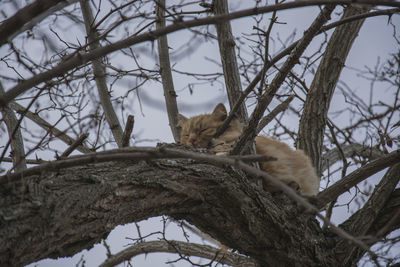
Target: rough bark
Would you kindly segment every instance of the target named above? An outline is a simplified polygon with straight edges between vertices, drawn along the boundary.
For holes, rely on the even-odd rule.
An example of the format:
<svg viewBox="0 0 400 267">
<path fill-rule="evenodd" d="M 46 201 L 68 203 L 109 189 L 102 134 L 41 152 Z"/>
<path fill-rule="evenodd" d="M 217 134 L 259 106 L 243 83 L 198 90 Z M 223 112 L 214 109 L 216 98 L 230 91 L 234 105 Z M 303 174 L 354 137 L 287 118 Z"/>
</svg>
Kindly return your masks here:
<svg viewBox="0 0 400 267">
<path fill-rule="evenodd" d="M 321 176 L 321 155 L 322 151 L 324 134 L 327 121 L 327 115 L 331 99 L 348 54 L 357 35 L 365 19 L 361 19 L 356 21 L 342 25 L 336 28 L 329 41 L 322 59 L 319 65 L 308 93 L 304 106 L 304 110 L 300 120 L 297 144 L 297 148 L 304 150 L 311 160 L 317 172 L 318 176 Z M 347 6 L 341 19 L 355 15 L 365 13 L 365 9 Z"/>
<path fill-rule="evenodd" d="M 386 203 L 400 180 L 400 164 L 396 164 L 390 168 L 377 186 L 371 196 L 361 209 L 360 209 L 341 225 L 342 228 L 356 236 L 364 236 L 369 232 L 374 223 L 378 218 L 378 216 L 385 206 Z M 343 263 L 347 265 L 355 265 L 364 253 L 365 252 L 350 244 L 341 240 L 337 244 L 338 255 Z M 376 236 L 379 240 L 382 236 L 377 236 L 379 234 L 374 232 L 373 236 Z M 385 232 L 383 236 L 387 235 L 389 232 Z"/>
<path fill-rule="evenodd" d="M 372 175 L 386 168 L 396 164 L 400 162 L 400 150 L 396 150 L 392 152 L 372 161 L 365 165 L 357 169 L 329 187 L 317 195 L 319 201 L 318 206 L 321 208 L 330 202 L 335 200 L 342 194 L 362 181 L 366 179 Z"/>
<path fill-rule="evenodd" d="M 106 79 L 106 71 L 101 58 L 97 58 L 92 61 L 92 66 L 95 80 L 100 100 L 101 105 L 103 109 L 107 122 L 115 140 L 118 146 L 119 147 L 123 147 L 123 131 L 118 118 L 113 107 L 111 100 L 111 94 L 108 89 Z M 100 48 L 100 43 L 98 37 L 97 30 L 92 27 L 94 20 L 90 5 L 88 0 L 80 0 L 80 3 L 86 31 L 88 37 L 90 50 L 94 50 Z"/>
<path fill-rule="evenodd" d="M 169 52 L 168 40 L 166 35 L 162 35 L 157 39 L 159 58 L 160 68 L 160 72 L 162 80 L 164 95 L 168 117 L 170 126 L 175 142 L 178 142 L 180 138 L 180 132 L 178 126 L 178 108 L 176 99 L 177 95 L 175 91 L 170 63 Z M 166 26 L 165 15 L 165 0 L 159 0 L 156 5 L 156 12 L 157 18 L 156 29 L 160 29 Z"/>
<path fill-rule="evenodd" d="M 215 25 L 217 31 L 217 35 L 222 66 L 225 80 L 225 84 L 230 107 L 233 108 L 235 104 L 242 94 L 242 90 L 239 71 L 236 58 L 235 46 L 235 41 L 232 32 L 230 21 L 224 21 Z M 213 4 L 213 11 L 215 15 L 223 15 L 229 13 L 228 2 L 227 0 L 214 0 L 212 6 Z M 237 117 L 243 122 L 247 121 L 248 117 L 247 110 L 244 102 L 242 102 L 236 114 Z"/>
<path fill-rule="evenodd" d="M 283 194 L 273 197 L 268 193 L 248 182 L 248 177 L 230 167 L 222 168 L 189 160 L 169 160 L 146 161 L 112 161 L 44 172 L 40 175 L 26 176 L 1 185 L 0 208 L 0 240 L 2 244 L 0 251 L 0 266 L 18 266 L 49 257 L 69 256 L 85 248 L 89 248 L 106 236 L 115 226 L 163 214 L 178 219 L 184 219 L 229 247 L 236 249 L 241 253 L 253 258 L 262 266 L 292 265 L 313 266 L 317 265 L 330 266 L 338 266 L 328 234 L 323 233 L 313 216 L 301 212 Z"/>
</svg>

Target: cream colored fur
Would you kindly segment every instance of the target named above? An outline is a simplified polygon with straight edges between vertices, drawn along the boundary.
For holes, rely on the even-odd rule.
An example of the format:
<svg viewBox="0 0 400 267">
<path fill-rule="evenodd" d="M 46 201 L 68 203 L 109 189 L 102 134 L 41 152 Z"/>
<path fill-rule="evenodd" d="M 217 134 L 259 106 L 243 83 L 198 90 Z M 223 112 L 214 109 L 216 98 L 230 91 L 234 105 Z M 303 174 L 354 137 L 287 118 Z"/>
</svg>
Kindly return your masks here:
<svg viewBox="0 0 400 267">
<path fill-rule="evenodd" d="M 309 159 L 302 150 L 294 150 L 284 143 L 265 136 L 257 136 L 255 140 L 257 154 L 261 154 L 276 158 L 276 161 L 260 162 L 260 168 L 276 178 L 292 186 L 294 182 L 298 186 L 301 194 L 310 196 L 318 194 L 319 184 L 319 180 Z M 219 103 L 211 114 L 205 114 L 196 116 L 189 118 L 179 114 L 179 125 L 181 128 L 180 142 L 189 146 L 207 148 L 218 155 L 227 153 L 242 132 L 242 126 L 238 119 L 233 119 L 227 130 L 219 137 L 215 139 L 213 137 L 217 129 L 223 122 L 227 116 L 225 105 Z M 267 190 L 274 191 L 278 190 L 266 182 L 263 187 Z"/>
</svg>

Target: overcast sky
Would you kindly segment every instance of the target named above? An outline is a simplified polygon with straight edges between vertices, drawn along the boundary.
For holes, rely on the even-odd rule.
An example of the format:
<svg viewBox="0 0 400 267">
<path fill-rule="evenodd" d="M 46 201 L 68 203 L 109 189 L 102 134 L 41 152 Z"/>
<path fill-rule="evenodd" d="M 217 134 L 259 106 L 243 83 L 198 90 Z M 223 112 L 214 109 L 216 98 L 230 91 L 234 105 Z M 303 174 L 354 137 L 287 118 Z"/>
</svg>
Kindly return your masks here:
<svg viewBox="0 0 400 267">
<path fill-rule="evenodd" d="M 370 84 L 358 75 L 352 68 L 362 69 L 366 66 L 374 66 L 379 58 L 382 63 L 392 53 L 397 52 L 398 47 L 392 36 L 394 31 L 388 24 L 388 18 L 383 16 L 368 19 L 364 24 L 353 46 L 341 77 L 358 95 L 367 97 Z M 137 145 L 153 146 L 158 142 L 174 142 L 168 124 L 168 119 L 163 104 L 163 93 L 160 83 L 150 82 L 138 92 L 142 102 L 136 97 L 132 97 L 132 102 L 128 105 L 135 118 L 134 134 L 137 138 Z M 196 40 L 197 45 L 188 53 L 180 56 L 179 49 L 193 36 L 186 29 L 169 35 L 168 39 L 172 54 L 171 62 L 175 69 L 189 72 L 204 73 L 222 72 L 218 65 L 209 60 L 213 59 L 219 62 L 219 51 L 216 41 L 205 43 L 201 39 Z M 215 105 L 220 102 L 227 104 L 227 100 L 223 83 L 219 82 L 211 84 L 196 85 L 191 93 L 187 88 L 188 83 L 194 82 L 185 76 L 174 73 L 174 82 L 177 93 L 179 110 L 185 115 L 190 116 L 200 113 L 210 112 Z M 318 13 L 319 9 L 315 7 L 278 12 L 279 21 L 286 23 L 275 26 L 272 35 L 275 39 L 278 35 L 283 41 L 296 30 L 296 39 L 300 37 L 305 29 L 309 26 Z M 98 244 L 91 250 L 80 253 L 71 258 L 52 260 L 44 260 L 28 266 L 76 266 L 83 253 L 87 266 L 96 266 L 106 258 L 104 245 Z M 124 237 L 136 237 L 136 227 L 132 224 L 124 226 L 118 226 L 110 235 L 107 240 L 114 254 L 131 241 Z M 146 42 L 133 47 L 139 51 L 143 51 L 141 60 L 147 67 L 156 69 L 154 58 L 157 58 L 155 43 Z M 134 266 L 164 266 L 165 259 L 174 260 L 176 255 L 161 254 L 156 256 L 140 256 L 133 260 Z M 233 34 L 242 40 L 245 34 L 252 32 L 254 23 L 252 19 L 246 18 L 232 21 Z M 84 37 L 84 25 L 51 25 L 52 27 L 64 27 L 63 32 L 64 36 L 73 42 Z M 158 216 L 140 224 L 143 234 L 158 230 L 162 227 L 161 220 Z M 119 82 L 113 88 L 116 95 L 125 93 L 130 84 L 126 82 Z M 50 20 L 46 20 L 32 30 L 37 34 L 48 32 Z M 174 225 L 169 225 L 170 238 L 184 240 L 179 231 Z M 338 94 L 332 102 L 331 110 L 341 109 L 344 100 Z M 232 1 L 231 9 L 238 10 L 246 7 L 247 1 Z M 293 123 L 293 131 L 297 128 L 298 118 L 289 114 L 283 119 Z M 129 66 L 130 62 L 119 61 L 118 55 L 110 55 L 111 60 L 119 64 Z M 2 7 L 2 11 L 9 15 L 13 14 L 13 7 L 8 5 Z M 338 212 L 333 221 L 340 222 L 348 215 Z M 55 155 L 44 152 L 38 156 L 46 159 L 53 159 Z M 0 57 L 4 56 L 9 50 L 6 45 L 0 48 Z M 276 52 L 282 47 L 277 43 L 271 46 L 271 53 Z M 400 17 L 395 15 L 392 19 L 395 25 L 400 25 Z M 318 37 L 308 50 L 313 51 L 318 44 Z M 0 70 L 7 72 L 6 67 L 0 61 Z M 379 97 L 390 99 L 390 94 L 383 94 Z M 175 266 L 190 266 L 186 263 L 176 263 Z M 10 88 L 6 81 L 2 81 L 6 90 Z M 25 48 L 35 50 L 34 46 L 30 47 L 28 43 Z M 6 138 L 2 136 L 1 143 L 5 142 Z M 310 86 L 311 79 L 305 81 Z M 103 12 L 108 10 L 105 6 Z M 48 120 L 56 120 L 55 117 Z"/>
</svg>

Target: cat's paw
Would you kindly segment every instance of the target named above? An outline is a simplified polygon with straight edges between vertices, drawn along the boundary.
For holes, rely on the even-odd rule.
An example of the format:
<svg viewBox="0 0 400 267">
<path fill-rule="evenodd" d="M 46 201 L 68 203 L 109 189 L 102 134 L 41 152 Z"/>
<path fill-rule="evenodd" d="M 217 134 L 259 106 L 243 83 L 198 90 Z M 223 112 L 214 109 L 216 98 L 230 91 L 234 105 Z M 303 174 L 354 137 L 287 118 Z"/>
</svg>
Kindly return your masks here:
<svg viewBox="0 0 400 267">
<path fill-rule="evenodd" d="M 228 152 L 217 152 L 216 155 L 219 156 L 227 156 L 228 154 Z"/>
</svg>

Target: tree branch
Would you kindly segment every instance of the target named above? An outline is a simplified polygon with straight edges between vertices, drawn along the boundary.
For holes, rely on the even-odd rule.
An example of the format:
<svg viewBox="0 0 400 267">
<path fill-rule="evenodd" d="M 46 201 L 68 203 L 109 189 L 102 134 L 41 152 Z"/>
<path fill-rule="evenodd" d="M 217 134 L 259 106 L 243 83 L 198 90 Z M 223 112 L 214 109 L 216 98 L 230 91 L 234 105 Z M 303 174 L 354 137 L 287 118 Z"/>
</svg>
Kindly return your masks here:
<svg viewBox="0 0 400 267">
<path fill-rule="evenodd" d="M 236 46 L 229 19 L 216 24 L 215 25 L 217 31 L 217 35 L 221 60 L 224 76 L 226 89 L 230 106 L 232 108 L 234 107 L 242 93 L 242 89 L 241 84 L 239 71 L 236 58 L 235 46 Z M 226 0 L 213 0 L 212 5 L 212 9 L 215 16 L 229 14 L 228 1 Z M 240 121 L 244 123 L 248 120 L 247 110 L 244 102 L 241 102 L 235 114 Z"/>
<path fill-rule="evenodd" d="M 66 157 L 70 155 L 78 146 L 80 146 L 89 135 L 88 133 L 84 133 L 76 140 L 62 153 L 60 157 Z"/>
<path fill-rule="evenodd" d="M 365 19 L 360 20 L 342 25 L 336 28 L 331 37 L 328 43 L 322 59 L 319 65 L 311 85 L 304 105 L 304 109 L 300 119 L 297 143 L 296 147 L 303 150 L 310 158 L 317 172 L 317 176 L 321 176 L 321 158 L 323 141 L 327 119 L 327 115 L 333 93 L 348 54 L 357 35 Z M 365 9 L 357 8 L 351 6 L 347 6 L 344 11 L 342 19 L 351 16 L 365 13 Z"/>
<path fill-rule="evenodd" d="M 34 2 L 17 11 L 13 16 L 3 21 L 0 26 L 0 46 L 10 41 L 15 35 L 19 33 L 26 23 L 33 21 L 37 17 L 41 17 L 48 10 L 57 5 L 62 4 L 59 6 L 63 7 L 72 1 L 60 0 L 38 0 Z"/>
<path fill-rule="evenodd" d="M 26 169 L 26 163 L 24 145 L 20 127 L 19 127 L 17 118 L 14 113 L 7 104 L 6 106 L 0 108 L 2 116 L 6 125 L 8 133 L 11 143 L 11 154 L 14 168 L 17 172 Z M 0 81 L 0 96 L 2 96 L 5 92 L 2 84 Z"/>
<path fill-rule="evenodd" d="M 341 229 L 335 226 L 319 213 L 318 209 L 312 205 L 303 197 L 299 195 L 290 187 L 281 181 L 260 170 L 242 162 L 237 156 L 232 157 L 222 157 L 173 149 L 163 146 L 158 149 L 150 148 L 130 148 L 114 150 L 86 155 L 79 155 L 63 160 L 43 164 L 37 167 L 33 167 L 21 173 L 8 174 L 4 176 L 0 177 L 0 185 L 7 188 L 9 183 L 20 181 L 16 178 L 28 179 L 26 177 L 38 174 L 42 175 L 46 172 L 56 171 L 58 173 L 69 167 L 74 167 L 95 162 L 97 163 L 115 161 L 141 160 L 152 159 L 153 161 L 158 158 L 190 158 L 211 163 L 217 165 L 227 164 L 236 166 L 243 170 L 250 175 L 256 177 L 261 177 L 274 186 L 281 189 L 286 195 L 308 211 L 322 219 L 325 223 L 330 225 L 330 229 L 335 233 L 341 237 L 352 242 L 363 249 L 368 251 L 373 255 L 365 244 Z M 230 247 L 236 248 L 227 237 L 222 235 L 219 231 L 212 233 L 207 232 L 214 238 Z M 203 200 L 205 196 L 200 194 L 196 186 L 191 189 L 190 188 L 184 189 L 186 193 L 195 198 L 194 200 Z M 182 218 L 197 226 L 200 230 L 204 231 L 204 229 L 209 230 L 208 225 L 199 225 L 192 221 L 187 215 L 187 210 L 184 215 L 176 215 L 178 219 Z M 245 185 L 251 187 L 251 192 L 261 190 L 263 190 L 249 182 L 247 176 L 244 181 Z M 267 255 L 265 251 L 260 255 L 256 257 L 260 263 L 264 262 Z M 249 256 L 255 256 L 255 246 L 251 250 L 248 243 L 246 246 L 250 249 Z M 176 190 L 181 191 L 182 187 L 174 183 L 173 186 Z M 35 181 L 41 183 L 43 178 L 35 178 Z M 260 160 L 255 155 L 245 156 Z M 164 173 L 161 175 L 171 175 L 176 179 L 176 175 Z M 212 214 L 210 219 L 215 220 L 215 214 Z M 210 203 L 215 206 L 215 201 Z M 231 236 L 236 240 L 238 237 Z M 139 176 L 144 177 L 141 172 Z"/>
<path fill-rule="evenodd" d="M 400 188 L 396 188 L 392 193 L 389 199 L 386 203 L 383 209 L 381 210 L 372 226 L 370 228 L 367 234 L 373 237 L 373 242 L 384 237 L 391 233 L 393 231 L 400 228 Z"/>
<path fill-rule="evenodd" d="M 180 129 L 178 126 L 178 108 L 176 99 L 177 95 L 175 91 L 170 63 L 168 42 L 167 35 L 159 36 L 157 40 L 158 46 L 158 50 L 160 67 L 160 71 L 162 82 L 169 123 L 175 142 L 178 142 L 180 138 Z M 157 19 L 156 26 L 156 30 L 158 30 L 166 27 L 165 14 L 165 0 L 157 0 L 156 3 L 156 13 Z"/>
<path fill-rule="evenodd" d="M 123 147 L 122 141 L 123 133 L 122 128 L 119 122 L 118 118 L 112 105 L 110 92 L 109 92 L 106 81 L 106 73 L 105 68 L 102 63 L 101 58 L 97 58 L 92 60 L 92 66 L 95 79 L 101 104 L 103 110 L 110 129 L 117 144 L 119 148 Z M 90 50 L 92 51 L 100 48 L 100 43 L 98 39 L 98 35 L 96 30 L 92 26 L 94 22 L 94 19 L 89 2 L 89 0 L 80 0 L 80 4 L 85 26 L 86 32 L 88 37 Z"/>
<path fill-rule="evenodd" d="M 324 23 L 330 19 L 330 15 L 335 7 L 334 5 L 329 5 L 325 7 L 311 25 L 304 33 L 303 37 L 297 42 L 295 47 L 281 68 L 272 81 L 268 88 L 258 100 L 258 102 L 246 126 L 243 131 L 243 134 L 239 138 L 232 149 L 231 154 L 239 154 L 244 147 L 256 137 L 256 130 L 260 120 L 264 113 L 268 105 L 283 82 L 289 72 L 298 61 L 300 57 L 313 38 L 319 31 Z"/>
<path fill-rule="evenodd" d="M 270 122 L 280 113 L 286 110 L 289 106 L 290 102 L 294 99 L 294 95 L 291 95 L 281 103 L 274 108 L 269 114 L 263 117 L 260 121 L 256 131 L 256 134 L 259 134 L 269 122 Z"/>
<path fill-rule="evenodd" d="M 377 186 L 371 196 L 361 209 L 360 209 L 339 226 L 342 228 L 356 236 L 361 236 L 366 235 L 369 230 L 390 197 L 396 186 L 397 186 L 400 179 L 400 164 L 396 164 L 390 168 Z M 363 253 L 359 253 L 358 248 L 340 240 L 336 246 L 343 263 L 346 265 L 351 265 L 357 263 Z"/>
<path fill-rule="evenodd" d="M 353 143 L 355 144 L 343 145 L 341 147 L 343 153 L 346 158 L 358 156 L 372 160 L 376 159 L 384 154 L 383 152 L 376 148 L 365 146 L 361 144 Z M 325 153 L 322 157 L 321 162 L 321 169 L 323 173 L 326 169 L 334 164 L 338 161 L 342 159 L 338 148 L 334 148 Z"/>
<path fill-rule="evenodd" d="M 377 172 L 393 165 L 400 162 L 400 150 L 396 150 L 377 159 L 370 162 L 347 175 L 342 179 L 318 194 L 317 196 L 318 200 L 318 207 L 321 208 L 331 201 L 335 200 L 339 196 L 360 182 L 369 177 Z"/>
<path fill-rule="evenodd" d="M 134 124 L 134 117 L 133 115 L 129 115 L 126 122 L 125 128 L 123 134 L 122 143 L 122 147 L 125 147 L 129 146 L 130 142 L 129 142 L 133 128 Z"/>
<path fill-rule="evenodd" d="M 141 242 L 129 247 L 118 253 L 112 256 L 100 265 L 100 267 L 111 267 L 131 259 L 131 258 L 144 253 L 164 252 L 190 256 L 196 256 L 231 266 L 242 266 L 255 267 L 259 266 L 256 262 L 247 257 L 246 257 L 219 249 L 211 246 L 177 241 L 160 240 L 158 241 L 153 241 Z"/>
<path fill-rule="evenodd" d="M 93 160 L 94 164 L 82 164 L 83 159 L 88 156 L 75 156 L 61 161 L 67 162 L 74 158 L 81 164 L 71 164 L 69 168 L 59 166 L 52 171 L 43 164 L 43 171 L 38 175 L 29 176 L 29 171 L 20 179 L 14 179 L 0 185 L 0 243 L 0 264 L 7 266 L 23 265 L 47 257 L 69 256 L 98 242 L 117 225 L 141 220 L 159 215 L 165 215 L 186 220 L 222 243 L 252 258 L 262 265 L 283 263 L 289 265 L 293 263 L 308 265 L 316 263 L 326 266 L 335 266 L 335 256 L 322 253 L 330 250 L 325 246 L 329 243 L 313 217 L 299 212 L 283 194 L 277 202 L 267 192 L 249 182 L 246 176 L 230 168 L 222 168 L 187 159 L 177 160 L 154 160 L 157 156 L 156 150 L 143 148 L 151 161 L 145 161 L 138 157 L 126 158 L 118 162 L 118 153 L 114 151 L 108 161 L 102 161 L 101 156 Z M 305 256 L 299 260 L 298 256 L 300 251 Z M 204 155 L 210 157 L 219 158 L 212 155 Z"/>
<path fill-rule="evenodd" d="M 68 71 L 97 58 L 101 57 L 113 52 L 132 45 L 147 41 L 152 41 L 157 37 L 187 28 L 204 25 L 216 23 L 227 20 L 235 19 L 258 14 L 272 12 L 276 10 L 283 10 L 307 6 L 330 4 L 352 4 L 353 0 L 310 0 L 308 1 L 303 1 L 287 2 L 279 4 L 247 9 L 223 15 L 192 20 L 181 22 L 177 22 L 162 29 L 128 37 L 128 38 L 86 53 L 82 53 L 66 56 L 67 60 L 62 62 L 48 71 L 43 72 L 19 83 L 7 91 L 4 96 L 0 98 L 0 106 L 3 106 L 22 93 L 40 83 L 62 75 Z M 357 3 L 396 7 L 400 7 L 400 3 L 389 0 L 358 0 Z"/>
<path fill-rule="evenodd" d="M 15 102 L 14 102 L 9 103 L 9 104 L 11 108 L 23 116 L 27 117 L 28 118 L 33 121 L 39 126 L 52 134 L 68 145 L 72 145 L 76 140 L 69 136 L 70 135 L 65 134 L 65 132 L 58 129 L 43 119 L 38 115 L 32 112 L 31 112 L 24 107 Z M 86 153 L 93 152 L 93 150 L 89 149 L 89 148 L 82 144 L 75 148 L 82 153 Z"/>
</svg>

